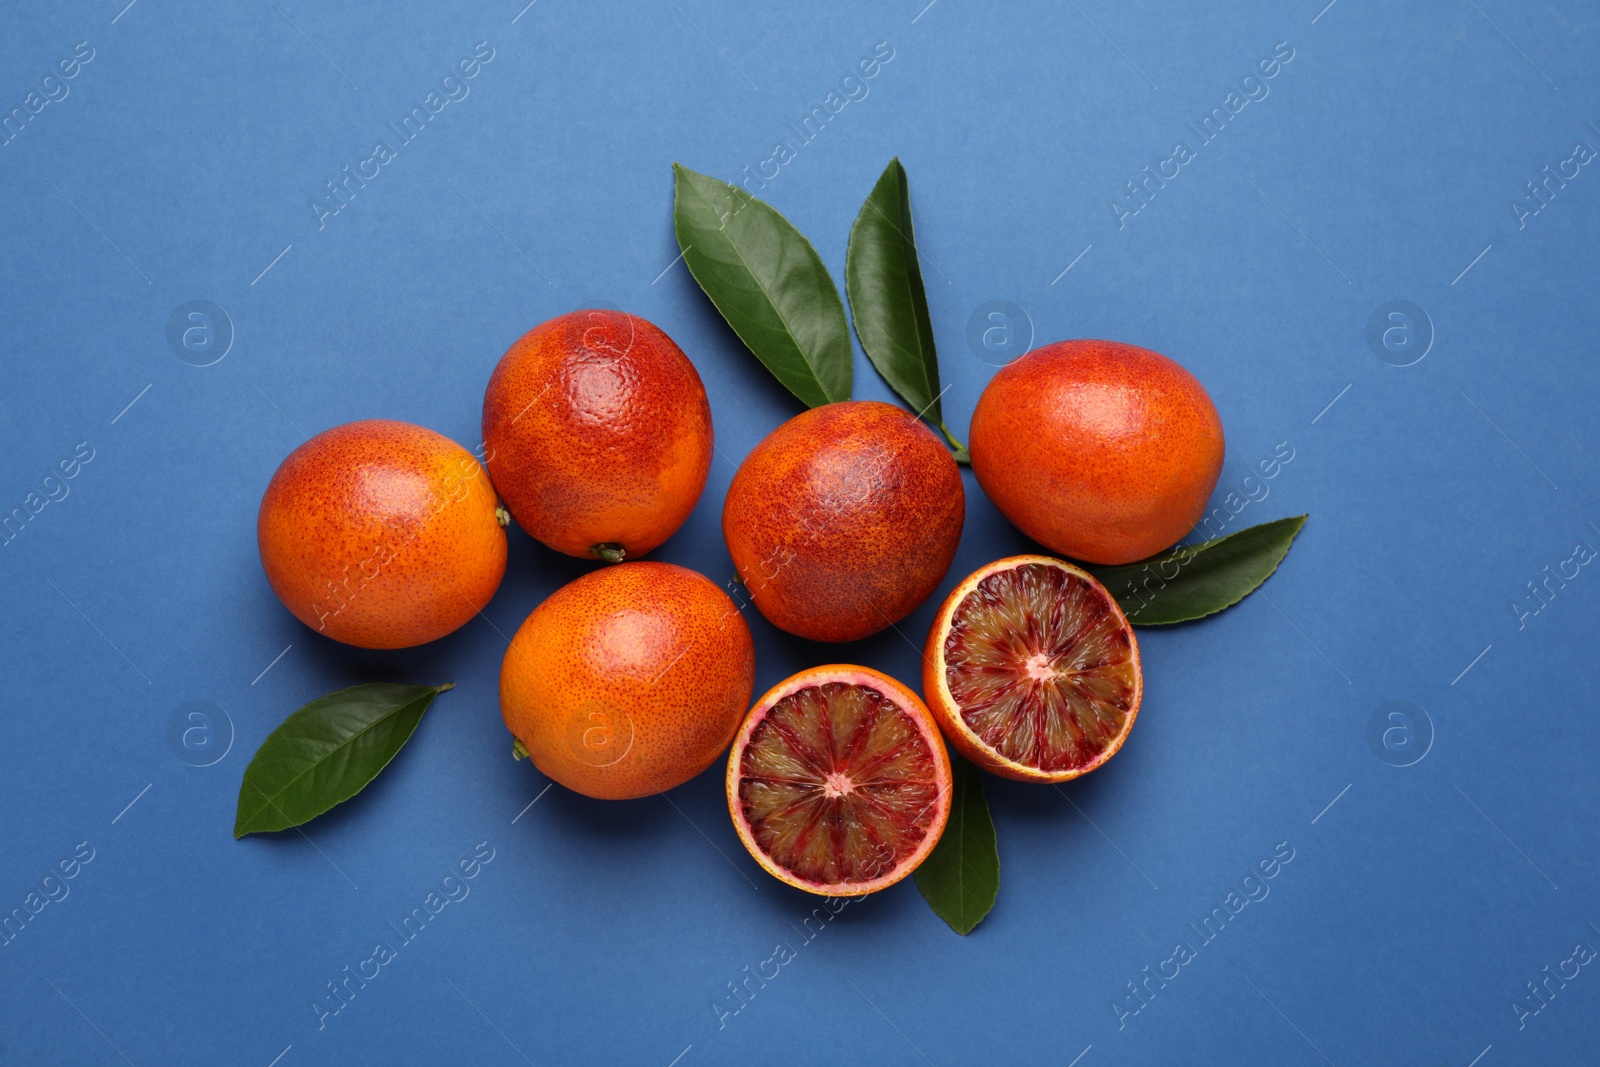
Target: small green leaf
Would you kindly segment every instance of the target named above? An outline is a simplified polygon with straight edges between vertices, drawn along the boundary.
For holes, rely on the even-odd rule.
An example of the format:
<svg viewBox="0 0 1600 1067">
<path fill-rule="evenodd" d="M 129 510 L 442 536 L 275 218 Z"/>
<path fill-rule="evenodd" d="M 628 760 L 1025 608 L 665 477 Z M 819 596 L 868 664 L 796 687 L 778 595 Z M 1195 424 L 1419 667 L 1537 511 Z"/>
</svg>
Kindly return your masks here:
<svg viewBox="0 0 1600 1067">
<path fill-rule="evenodd" d="M 674 163 L 675 189 L 674 217 L 676 237 L 690 272 L 733 330 L 779 381 L 809 407 L 850 399 L 853 355 L 843 305 L 832 277 L 809 241 L 776 210 L 736 187 Z"/>
<path fill-rule="evenodd" d="M 979 769 L 952 753 L 953 805 L 943 837 L 913 875 L 919 890 L 934 912 L 959 934 L 968 935 L 993 908 L 999 889 L 1000 865 L 995 834 Z"/>
<path fill-rule="evenodd" d="M 846 263 L 846 283 L 855 330 L 869 359 L 892 388 L 914 409 L 944 433 L 960 462 L 969 462 L 967 451 L 944 424 L 940 402 L 941 390 L 933 330 L 915 242 L 907 175 L 897 157 L 888 164 L 863 205 L 851 230 Z"/>
<path fill-rule="evenodd" d="M 285 829 L 305 823 L 358 793 L 383 769 L 405 744 L 436 695 L 453 687 L 453 682 L 440 686 L 370 683 L 347 688 L 318 698 L 290 715 L 261 745 L 245 771 L 239 795 L 234 836 Z"/>
<path fill-rule="evenodd" d="M 1231 607 L 1261 585 L 1278 567 L 1308 516 L 1301 515 L 1268 522 L 1193 546 L 1178 546 L 1148 560 L 1118 567 L 1086 567 L 1112 594 L 1134 625 L 1165 625 L 1198 619 Z"/>
</svg>

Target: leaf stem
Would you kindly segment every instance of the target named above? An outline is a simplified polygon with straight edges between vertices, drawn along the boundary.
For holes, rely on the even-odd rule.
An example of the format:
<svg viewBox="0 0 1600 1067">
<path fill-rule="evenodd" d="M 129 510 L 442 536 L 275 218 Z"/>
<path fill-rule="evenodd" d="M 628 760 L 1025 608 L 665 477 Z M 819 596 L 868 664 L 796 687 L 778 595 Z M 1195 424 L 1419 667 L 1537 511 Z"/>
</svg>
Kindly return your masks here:
<svg viewBox="0 0 1600 1067">
<path fill-rule="evenodd" d="M 970 465 L 970 454 L 968 450 L 953 434 L 942 420 L 937 425 L 951 446 L 954 458 L 958 464 Z"/>
</svg>

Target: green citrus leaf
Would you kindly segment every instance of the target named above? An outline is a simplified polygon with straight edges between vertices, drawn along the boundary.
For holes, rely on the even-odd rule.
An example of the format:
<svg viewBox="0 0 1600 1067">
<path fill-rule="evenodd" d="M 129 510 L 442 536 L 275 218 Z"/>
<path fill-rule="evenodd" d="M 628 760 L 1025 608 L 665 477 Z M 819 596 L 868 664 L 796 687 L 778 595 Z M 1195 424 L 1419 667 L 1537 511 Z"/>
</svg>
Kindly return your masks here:
<svg viewBox="0 0 1600 1067">
<path fill-rule="evenodd" d="M 1134 625 L 1165 625 L 1198 619 L 1231 607 L 1261 585 L 1278 567 L 1308 516 L 1300 515 L 1264 523 L 1193 546 L 1178 546 L 1148 560 L 1117 567 L 1086 567 L 1112 594 Z"/>
<path fill-rule="evenodd" d="M 677 240 L 691 274 L 742 341 L 788 390 L 810 407 L 850 399 L 853 355 L 842 301 L 832 277 L 809 241 L 776 210 L 736 187 L 674 163 L 675 190 L 674 219 Z"/>
<path fill-rule="evenodd" d="M 247 767 L 240 788 L 234 836 L 285 829 L 305 823 L 358 793 L 383 769 L 405 744 L 436 695 L 453 687 L 452 682 L 441 686 L 370 683 L 343 689 L 314 700 L 289 716 L 262 744 Z"/>
<path fill-rule="evenodd" d="M 961 462 L 967 461 L 967 452 L 944 425 L 940 403 L 941 389 L 933 330 L 915 242 L 907 175 L 897 157 L 890 161 L 863 205 L 851 230 L 846 263 L 846 285 L 855 328 L 866 354 L 885 380 L 912 408 L 945 433 Z"/>
<path fill-rule="evenodd" d="M 952 752 L 953 802 L 948 824 L 938 844 L 913 874 L 919 890 L 934 912 L 959 934 L 968 935 L 993 908 L 999 889 L 1000 866 L 996 836 L 979 770 Z"/>
</svg>

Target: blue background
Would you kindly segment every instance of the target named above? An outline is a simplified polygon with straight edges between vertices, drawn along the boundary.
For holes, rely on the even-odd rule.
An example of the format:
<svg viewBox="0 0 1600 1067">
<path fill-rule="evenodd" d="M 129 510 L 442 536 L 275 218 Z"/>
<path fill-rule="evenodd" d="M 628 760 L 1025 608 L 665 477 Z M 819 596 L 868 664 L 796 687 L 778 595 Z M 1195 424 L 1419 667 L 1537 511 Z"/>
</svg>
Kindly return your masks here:
<svg viewBox="0 0 1600 1067">
<path fill-rule="evenodd" d="M 1510 202 L 1582 142 L 1600 148 L 1593 6 L 1501 0 L 1159 3 L 717 5 L 708 0 L 419 2 L 346 10 L 299 0 L 23 0 L 0 15 L 0 111 L 10 112 L 83 40 L 95 55 L 0 153 L 0 513 L 20 506 L 82 441 L 94 456 L 0 551 L 5 710 L 0 716 L 0 911 L 10 912 L 82 841 L 95 856 L 0 952 L 0 1063 L 778 1063 L 1181 1062 L 1538 1064 L 1594 1058 L 1600 977 L 1588 966 L 1520 1024 L 1514 1001 L 1600 932 L 1593 696 L 1600 576 L 1586 565 L 1540 606 L 1525 586 L 1600 540 L 1593 361 L 1600 176 L 1590 163 L 1521 224 Z M 483 385 L 509 343 L 550 315 L 605 302 L 651 319 L 678 340 L 708 383 L 720 450 L 698 510 L 655 557 L 731 578 L 717 519 L 736 461 L 798 406 L 740 346 L 674 256 L 671 162 L 732 180 L 761 162 L 879 41 L 894 56 L 761 193 L 809 235 L 838 279 L 859 202 L 894 154 L 909 171 L 952 428 L 962 434 L 984 382 L 1031 338 L 1114 337 L 1173 355 L 1204 381 L 1225 420 L 1229 455 L 1217 502 L 1284 444 L 1294 455 L 1228 528 L 1308 511 L 1306 531 L 1262 593 L 1202 624 L 1141 632 L 1147 691 L 1137 730 L 1115 762 L 1061 790 L 989 781 L 1005 873 L 998 906 L 970 938 L 953 935 L 907 883 L 845 908 L 808 942 L 796 931 L 818 903 L 764 875 L 736 841 L 716 769 L 663 797 L 607 804 L 571 794 L 511 757 L 495 694 L 505 639 L 542 597 L 587 568 L 512 533 L 509 572 L 485 617 L 417 651 L 364 652 L 320 639 L 277 604 L 257 563 L 253 520 L 267 478 L 303 436 L 355 418 L 404 418 L 476 445 Z M 455 682 L 390 769 L 359 798 L 296 833 L 231 840 L 234 801 L 248 755 L 288 712 L 330 689 L 371 679 Z M 858 660 L 912 681 L 935 599 L 894 630 L 845 648 L 790 640 L 753 613 L 759 689 L 818 661 Z M 310 203 L 483 40 L 495 57 L 395 160 L 320 228 Z M 481 841 L 495 856 L 441 914 L 322 1029 L 311 1005 Z M 1283 841 L 1295 859 L 1136 1015 L 1127 991 Z M 981 563 L 1031 547 L 987 504 L 969 474 L 966 537 L 941 593 Z M 1183 125 L 1215 107 L 1281 41 L 1295 58 L 1205 147 Z M 221 360 L 168 344 L 168 317 L 195 298 L 220 306 L 234 335 Z M 1182 139 L 1198 155 L 1120 228 L 1109 202 Z M 1423 308 L 1391 341 L 1432 341 L 1420 363 L 1368 343 L 1368 317 L 1396 298 Z M 782 941 L 797 955 L 740 1008 L 729 992 Z M 219 707 L 186 748 L 170 736 L 193 700 Z M 890 398 L 858 353 L 856 396 Z M 1382 740 L 1390 700 L 1423 708 Z"/>
</svg>

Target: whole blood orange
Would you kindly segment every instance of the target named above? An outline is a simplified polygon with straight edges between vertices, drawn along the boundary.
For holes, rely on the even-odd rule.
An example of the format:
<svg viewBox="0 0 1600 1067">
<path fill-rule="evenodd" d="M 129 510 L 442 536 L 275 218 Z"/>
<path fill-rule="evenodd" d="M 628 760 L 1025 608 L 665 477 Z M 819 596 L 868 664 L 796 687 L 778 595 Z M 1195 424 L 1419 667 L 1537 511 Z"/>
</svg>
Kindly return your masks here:
<svg viewBox="0 0 1600 1067">
<path fill-rule="evenodd" d="M 973 470 L 982 489 L 1001 512 L 1025 534 L 1054 551 L 1094 564 L 1121 564 L 1143 559 L 1171 546 L 1195 527 L 1223 468 L 1224 436 L 1220 418 L 1203 386 L 1179 364 L 1156 352 L 1113 341 L 1077 340 L 1053 344 L 1024 355 L 1000 369 L 982 393 L 972 418 L 969 448 Z"/>
<path fill-rule="evenodd" d="M 275 594 L 298 619 L 334 640 L 366 648 L 401 648 L 425 643 L 455 631 L 489 603 L 503 576 L 508 548 L 488 474 L 465 448 L 432 430 L 399 421 L 367 420 L 342 425 L 316 435 L 291 453 L 278 468 L 264 493 L 258 516 L 258 544 L 263 567 Z"/>
<path fill-rule="evenodd" d="M 826 896 L 859 896 L 885 888 L 909 875 L 935 847 L 946 825 L 952 805 L 951 763 L 938 730 L 922 700 L 894 679 L 865 667 L 829 664 L 796 674 L 768 691 L 748 714 L 730 752 L 726 783 L 730 811 L 741 840 L 763 869 L 792 886 Z"/>
<path fill-rule="evenodd" d="M 923 658 L 923 689 L 930 708 L 951 744 L 974 763 L 996 774 L 1024 781 L 1061 782 L 1091 771 L 1110 759 L 1124 743 L 1138 714 L 1143 680 L 1134 632 L 1113 598 L 1090 574 L 1051 557 L 1025 555 L 995 561 L 970 575 L 945 599 L 930 630 Z"/>
<path fill-rule="evenodd" d="M 819 641 L 850 641 L 875 633 L 910 614 L 933 592 L 948 570 L 960 538 L 964 517 L 964 492 L 960 473 L 948 450 L 922 422 L 904 409 L 873 400 L 828 404 L 799 414 L 776 429 L 752 450 L 734 475 L 724 503 L 723 532 L 732 560 L 758 609 L 775 625 L 793 634 Z"/>
<path fill-rule="evenodd" d="M 754 687 L 754 647 L 747 624 L 727 595 L 702 574 L 677 565 L 650 561 L 625 563 L 586 574 L 556 591 L 527 617 L 504 656 L 500 681 L 501 709 L 505 723 L 541 771 L 575 791 L 601 799 L 627 799 L 668 790 L 707 769 L 727 747 L 747 706 Z"/>
<path fill-rule="evenodd" d="M 534 328 L 512 345 L 494 370 L 484 398 L 483 429 L 489 471 L 510 513 L 528 534 L 553 549 L 574 556 L 619 560 L 647 553 L 670 537 L 691 513 L 706 483 L 713 449 L 712 417 L 702 381 L 691 362 L 665 333 L 646 320 L 615 310 L 582 310 L 554 318 Z"/>
</svg>

